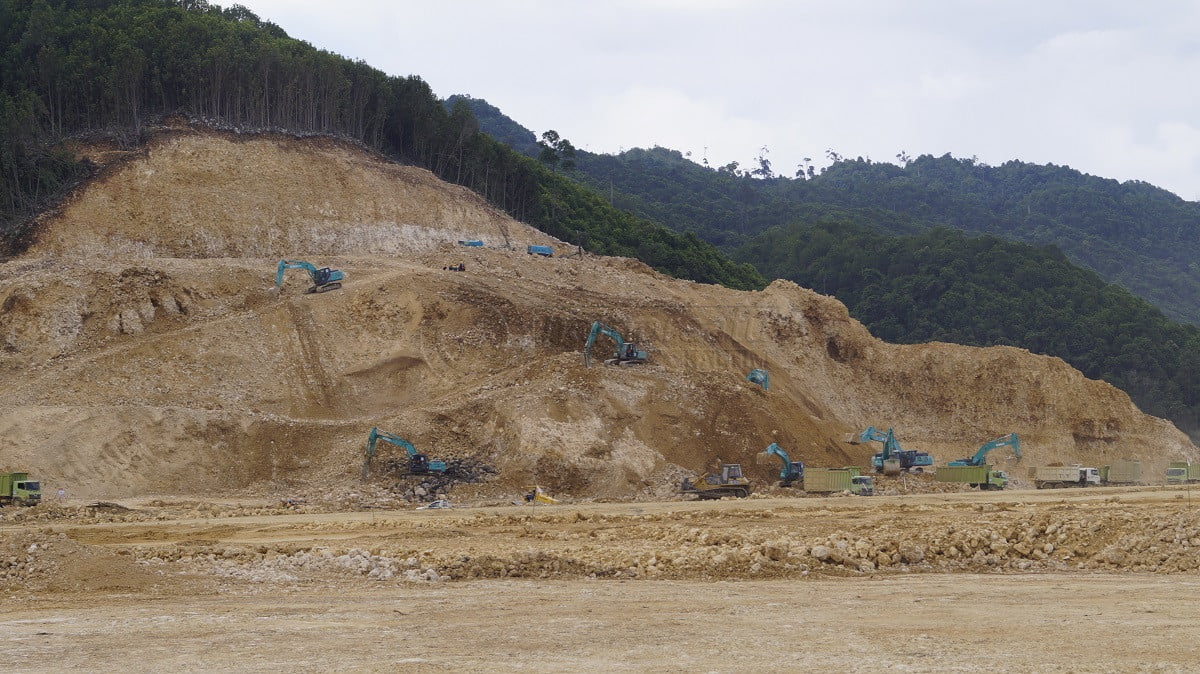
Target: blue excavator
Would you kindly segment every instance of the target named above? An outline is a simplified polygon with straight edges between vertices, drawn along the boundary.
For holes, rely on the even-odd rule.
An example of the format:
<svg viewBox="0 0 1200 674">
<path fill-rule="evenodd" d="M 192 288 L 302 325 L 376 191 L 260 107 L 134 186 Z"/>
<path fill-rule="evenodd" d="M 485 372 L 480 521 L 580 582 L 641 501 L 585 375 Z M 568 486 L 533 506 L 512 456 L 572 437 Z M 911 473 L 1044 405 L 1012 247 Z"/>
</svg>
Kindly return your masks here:
<svg viewBox="0 0 1200 674">
<path fill-rule="evenodd" d="M 758 368 L 754 368 L 748 373 L 746 380 L 760 385 L 765 390 L 769 390 L 769 374 L 767 370 Z"/>
<path fill-rule="evenodd" d="M 769 461 L 771 456 L 778 457 L 782 463 L 782 467 L 780 473 L 780 487 L 788 487 L 804 478 L 804 464 L 799 461 L 791 461 L 789 455 L 776 443 L 772 443 L 764 450 L 758 456 L 764 460 Z"/>
<path fill-rule="evenodd" d="M 1020 445 L 1017 433 L 1011 433 L 986 443 L 982 445 L 972 457 L 951 461 L 946 465 L 951 466 L 980 466 L 985 465 L 985 458 L 990 451 L 997 448 L 1005 446 L 1012 446 L 1014 457 L 1019 461 L 1021 457 Z"/>
<path fill-rule="evenodd" d="M 934 463 L 933 458 L 930 454 L 914 450 L 905 450 L 901 448 L 895 437 L 894 430 L 890 427 L 885 434 L 877 430 L 873 426 L 866 429 L 857 437 L 857 442 L 852 436 L 851 443 L 855 444 L 869 442 L 883 442 L 883 451 L 874 455 L 872 459 L 872 465 L 876 473 L 883 473 L 889 475 L 896 475 L 902 472 L 911 472 L 918 473 L 923 472 L 925 467 L 932 467 Z"/>
<path fill-rule="evenodd" d="M 363 479 L 367 478 L 377 442 L 381 441 L 404 449 L 409 459 L 407 473 L 415 475 L 420 475 L 433 473 L 440 474 L 445 473 L 447 469 L 446 462 L 439 460 L 430 460 L 426 455 L 419 453 L 411 443 L 396 435 L 379 430 L 377 427 L 373 427 L 370 432 L 366 447 L 366 455 L 362 470 Z"/>
<path fill-rule="evenodd" d="M 592 325 L 585 344 L 584 352 L 585 366 L 590 368 L 590 354 L 599 334 L 603 334 L 616 341 L 616 350 L 614 356 L 603 361 L 607 365 L 627 366 L 645 363 L 649 355 L 644 351 L 639 351 L 634 343 L 625 341 L 618 331 L 596 320 Z"/>
<path fill-rule="evenodd" d="M 290 269 L 303 269 L 307 271 L 313 285 L 305 292 L 312 293 L 321 293 L 341 288 L 341 282 L 344 278 L 344 273 L 340 270 L 332 269 L 328 267 L 318 268 L 309 262 L 298 260 L 280 260 L 278 264 L 275 282 L 276 289 L 280 288 L 282 284 L 285 270 Z"/>
</svg>

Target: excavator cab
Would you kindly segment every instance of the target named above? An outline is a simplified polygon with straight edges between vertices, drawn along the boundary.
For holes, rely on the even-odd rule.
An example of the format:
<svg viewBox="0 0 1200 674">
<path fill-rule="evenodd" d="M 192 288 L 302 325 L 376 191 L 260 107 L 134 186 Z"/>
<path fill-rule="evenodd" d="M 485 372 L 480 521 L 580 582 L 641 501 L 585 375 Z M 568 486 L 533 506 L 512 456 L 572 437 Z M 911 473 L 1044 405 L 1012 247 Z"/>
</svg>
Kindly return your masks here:
<svg viewBox="0 0 1200 674">
<path fill-rule="evenodd" d="M 430 472 L 429 459 L 425 454 L 417 453 L 409 457 L 409 473 L 416 475 L 426 474 Z"/>
<path fill-rule="evenodd" d="M 341 288 L 341 281 L 345 279 L 344 272 L 328 267 L 318 268 L 311 263 L 301 260 L 280 260 L 278 263 L 275 284 L 277 290 L 281 287 L 285 270 L 290 269 L 302 269 L 307 272 L 313 285 L 306 290 L 307 293 L 322 293 Z"/>
</svg>

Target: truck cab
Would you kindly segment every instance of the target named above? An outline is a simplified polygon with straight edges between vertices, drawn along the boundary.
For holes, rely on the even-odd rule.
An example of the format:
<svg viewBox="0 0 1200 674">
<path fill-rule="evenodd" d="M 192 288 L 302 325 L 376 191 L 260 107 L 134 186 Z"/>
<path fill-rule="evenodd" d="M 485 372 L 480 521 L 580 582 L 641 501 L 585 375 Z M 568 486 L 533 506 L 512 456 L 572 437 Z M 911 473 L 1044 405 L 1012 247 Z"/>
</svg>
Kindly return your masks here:
<svg viewBox="0 0 1200 674">
<path fill-rule="evenodd" d="M 27 505 L 33 505 L 41 501 L 41 494 L 40 483 L 37 481 L 26 480 L 14 483 L 13 496 L 15 501 Z"/>
<path fill-rule="evenodd" d="M 19 472 L 17 473 L 0 473 L 0 505 L 7 503 L 14 503 L 22 505 L 35 505 L 41 501 L 40 482 L 30 479 L 28 473 Z"/>
<path fill-rule="evenodd" d="M 851 477 L 851 485 L 850 490 L 852 494 L 862 496 L 872 496 L 874 492 L 873 487 L 873 477 L 864 475 Z"/>
</svg>

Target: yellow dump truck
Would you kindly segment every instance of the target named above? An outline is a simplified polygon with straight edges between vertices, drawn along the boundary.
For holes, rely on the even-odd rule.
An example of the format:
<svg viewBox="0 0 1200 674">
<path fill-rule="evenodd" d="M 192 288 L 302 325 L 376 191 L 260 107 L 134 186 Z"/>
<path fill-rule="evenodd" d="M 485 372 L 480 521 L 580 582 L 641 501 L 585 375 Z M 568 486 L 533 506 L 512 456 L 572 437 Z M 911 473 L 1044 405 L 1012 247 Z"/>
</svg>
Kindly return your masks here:
<svg viewBox="0 0 1200 674">
<path fill-rule="evenodd" d="M 29 479 L 29 474 L 24 472 L 15 472 L 13 473 L 0 473 L 0 505 L 8 504 L 35 505 L 41 501 L 41 490 L 39 481 Z"/>
<path fill-rule="evenodd" d="M 803 491 L 811 493 L 833 493 L 847 491 L 853 494 L 863 496 L 873 496 L 873 477 L 862 475 L 860 469 L 856 467 L 830 468 L 818 468 L 808 467 L 805 472 L 803 479 Z"/>
</svg>

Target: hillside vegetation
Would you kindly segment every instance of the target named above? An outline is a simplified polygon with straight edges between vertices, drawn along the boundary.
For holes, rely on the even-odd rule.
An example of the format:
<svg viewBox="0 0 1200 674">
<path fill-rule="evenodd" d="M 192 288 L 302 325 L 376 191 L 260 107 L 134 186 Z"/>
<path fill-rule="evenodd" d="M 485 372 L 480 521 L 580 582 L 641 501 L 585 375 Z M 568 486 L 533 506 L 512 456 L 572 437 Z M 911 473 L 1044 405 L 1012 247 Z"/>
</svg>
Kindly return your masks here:
<svg viewBox="0 0 1200 674">
<path fill-rule="evenodd" d="M 764 154 L 757 165 L 741 167 L 735 162 L 716 168 L 704 167 L 675 150 L 658 147 L 648 149 L 635 148 L 614 156 L 579 152 L 576 178 L 613 199 L 615 205 L 679 231 L 690 231 L 728 251 L 770 227 L 811 221 L 830 207 L 864 224 L 895 235 L 943 225 L 971 233 L 989 233 L 1035 245 L 1054 244 L 1072 261 L 1096 271 L 1104 280 L 1122 285 L 1160 308 L 1173 319 L 1200 325 L 1200 204 L 1183 200 L 1167 191 L 1139 181 L 1120 182 L 1084 174 L 1069 167 L 1010 161 L 994 168 L 973 159 L 922 155 L 914 159 L 902 154 L 904 166 L 836 156 L 832 165 L 818 173 L 810 166 L 775 169 Z M 462 98 L 477 113 L 485 131 L 533 157 L 537 153 L 532 134 L 483 100 Z"/>
<path fill-rule="evenodd" d="M 1173 319 L 1200 325 L 1200 209 L 1200 205 L 1145 183 L 1102 179 L 1064 167 L 1011 161 L 994 168 L 969 159 L 923 155 L 900 166 L 860 159 L 839 161 L 808 179 L 754 177 L 741 170 L 705 169 L 672 150 L 631 150 L 616 156 L 583 155 L 577 163 L 595 189 L 611 184 L 630 198 L 617 204 L 680 231 L 691 231 L 728 250 L 770 227 L 810 220 L 814 209 L 827 206 L 858 213 L 864 223 L 890 233 L 907 233 L 941 225 L 972 233 L 988 233 L 1036 245 L 1055 244 L 1074 262 L 1097 272 L 1104 280 L 1121 285 L 1159 307 Z"/>
<path fill-rule="evenodd" d="M 769 162 L 756 167 L 757 176 L 732 164 L 711 170 L 672 150 L 657 147 L 607 155 L 578 153 L 576 177 L 613 198 L 614 204 L 682 231 L 694 232 L 757 267 L 767 278 L 785 278 L 837 297 L 876 334 L 892 342 L 911 343 L 938 340 L 977 345 L 1012 345 L 1063 358 L 1089 375 L 1122 387 L 1145 409 L 1168 418 L 1193 434 L 1200 433 L 1200 394 L 1189 375 L 1200 354 L 1196 328 L 1169 319 L 1196 320 L 1190 251 L 1200 207 L 1147 184 L 1103 180 L 1067 168 L 1010 162 L 994 169 L 971 160 L 921 156 L 901 167 L 862 160 L 838 161 L 821 173 L 809 171 L 802 180 L 768 175 Z M 533 136 L 485 102 L 464 98 L 478 112 L 487 131 L 524 147 Z M 978 239 L 963 235 L 963 231 L 995 233 Z M 1039 246 L 1023 245 L 1010 240 L 1038 241 Z M 1081 259 L 1096 272 L 1076 266 Z"/>
<path fill-rule="evenodd" d="M 0 130 L 0 256 L 16 254 L 30 242 L 29 218 L 59 198 L 89 170 L 62 149 L 64 137 L 102 134 L 130 146 L 142 141 L 146 127 L 173 113 L 241 130 L 268 130 L 342 136 L 398 160 L 427 168 L 440 178 L 468 187 L 513 216 L 559 238 L 601 254 L 638 257 L 660 271 L 696 280 L 752 289 L 766 284 L 751 266 L 734 264 L 707 243 L 613 208 L 594 193 L 480 133 L 477 122 L 465 104 L 447 110 L 418 76 L 396 77 L 288 37 L 283 30 L 236 5 L 226 10 L 201 0 L 95 0 L 85 3 L 62 0 L 0 0 Z"/>
<path fill-rule="evenodd" d="M 1144 411 L 1171 419 L 1185 432 L 1200 434 L 1200 384 L 1193 375 L 1200 363 L 1200 329 L 1171 321 L 1153 306 L 1117 285 L 1104 283 L 1095 273 L 1072 265 L 1057 248 L 1016 243 L 988 235 L 974 237 L 941 227 L 917 235 L 895 237 L 831 216 L 815 223 L 768 230 L 738 251 L 738 258 L 755 261 L 768 275 L 786 278 L 838 297 L 877 337 L 902 344 L 941 341 L 972 345 L 1007 344 L 1061 357 L 1090 377 L 1106 380 L 1127 392 Z"/>
</svg>

